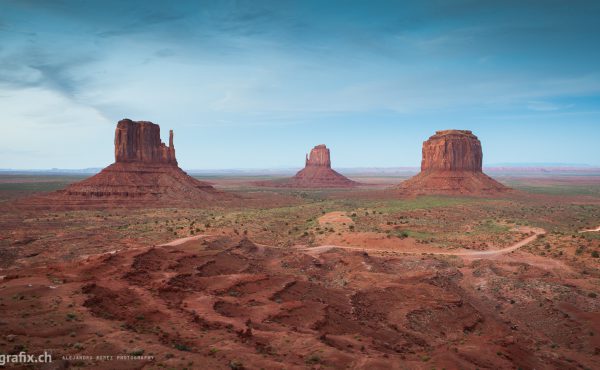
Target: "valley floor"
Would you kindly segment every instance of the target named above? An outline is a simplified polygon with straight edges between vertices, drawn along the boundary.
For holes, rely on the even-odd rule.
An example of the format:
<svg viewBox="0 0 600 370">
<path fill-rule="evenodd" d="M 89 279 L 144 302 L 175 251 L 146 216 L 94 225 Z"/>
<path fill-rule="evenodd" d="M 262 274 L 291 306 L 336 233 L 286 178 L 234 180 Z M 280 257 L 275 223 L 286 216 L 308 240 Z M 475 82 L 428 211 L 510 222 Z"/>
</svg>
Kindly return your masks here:
<svg viewBox="0 0 600 370">
<path fill-rule="evenodd" d="M 103 209 L 33 209 L 11 200 L 49 185 L 35 182 L 16 193 L 3 193 L 0 246 L 0 354 L 52 352 L 55 369 L 65 366 L 113 369 L 162 368 L 383 368 L 593 369 L 600 358 L 600 235 L 600 183 L 596 179 L 569 181 L 507 180 L 522 191 L 497 198 L 427 196 L 401 199 L 377 186 L 364 189 L 320 191 L 253 188 L 241 180 L 213 179 L 217 186 L 241 194 L 242 204 L 214 205 L 205 208 Z"/>
</svg>

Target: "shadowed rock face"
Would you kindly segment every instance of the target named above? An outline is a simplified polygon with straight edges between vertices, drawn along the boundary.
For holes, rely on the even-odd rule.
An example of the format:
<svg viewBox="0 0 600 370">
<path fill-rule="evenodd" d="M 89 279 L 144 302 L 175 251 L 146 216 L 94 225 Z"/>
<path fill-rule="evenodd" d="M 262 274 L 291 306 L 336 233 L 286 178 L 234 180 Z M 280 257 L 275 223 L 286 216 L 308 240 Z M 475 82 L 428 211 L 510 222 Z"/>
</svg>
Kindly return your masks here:
<svg viewBox="0 0 600 370">
<path fill-rule="evenodd" d="M 486 175 L 482 171 L 482 147 L 478 138 L 470 130 L 443 130 L 436 133 L 423 143 L 421 170 L 419 174 L 400 184 L 398 188 L 402 193 L 417 194 L 469 194 L 473 195 L 484 194 L 490 194 L 508 191 L 508 188 Z"/>
<path fill-rule="evenodd" d="M 160 140 L 160 127 L 156 124 L 146 121 L 133 121 L 128 119 L 124 119 L 118 122 L 115 134 L 115 162 L 133 162 L 177 164 L 173 142 L 173 130 L 169 131 L 169 146 L 167 146 Z"/>
<path fill-rule="evenodd" d="M 438 170 L 457 170 L 482 172 L 482 151 L 481 144 L 477 137 L 468 130 L 446 130 L 438 132 L 423 143 L 421 171 Z"/>
</svg>

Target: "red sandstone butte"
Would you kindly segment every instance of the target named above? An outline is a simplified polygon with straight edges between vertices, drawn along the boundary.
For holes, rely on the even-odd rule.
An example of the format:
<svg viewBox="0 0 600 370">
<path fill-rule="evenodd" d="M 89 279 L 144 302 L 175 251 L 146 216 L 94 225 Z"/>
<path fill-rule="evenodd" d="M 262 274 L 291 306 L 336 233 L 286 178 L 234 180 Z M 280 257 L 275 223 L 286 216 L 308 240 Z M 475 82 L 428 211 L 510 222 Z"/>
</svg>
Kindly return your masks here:
<svg viewBox="0 0 600 370">
<path fill-rule="evenodd" d="M 479 140 L 470 130 L 443 130 L 436 133 L 423 143 L 422 154 L 421 173 L 401 183 L 397 189 L 404 193 L 417 194 L 492 194 L 511 190 L 482 172 L 482 148 Z"/>
<path fill-rule="evenodd" d="M 160 163 L 177 165 L 177 161 L 175 157 L 175 149 L 173 143 L 173 131 L 169 130 L 169 146 L 167 146 L 160 140 L 160 127 L 152 122 L 142 121 L 134 121 L 125 119 L 118 122 L 115 134 L 115 162 L 133 162 Z"/>
<path fill-rule="evenodd" d="M 291 178 L 282 181 L 280 180 L 260 182 L 258 185 L 280 187 L 307 188 L 347 188 L 360 185 L 340 174 L 331 168 L 330 150 L 323 144 L 314 147 L 309 154 L 307 154 L 304 168 Z"/>
<path fill-rule="evenodd" d="M 161 141 L 159 125 L 146 121 L 135 121 L 124 119 L 118 122 L 115 134 L 115 162 L 94 176 L 70 185 L 65 189 L 34 200 L 34 203 L 43 203 L 48 200 L 69 206 L 96 204 L 105 206 L 160 205 L 201 203 L 206 201 L 227 198 L 228 194 L 218 191 L 209 184 L 195 179 L 178 167 L 173 142 L 173 130 L 170 131 L 168 147 Z"/>
</svg>

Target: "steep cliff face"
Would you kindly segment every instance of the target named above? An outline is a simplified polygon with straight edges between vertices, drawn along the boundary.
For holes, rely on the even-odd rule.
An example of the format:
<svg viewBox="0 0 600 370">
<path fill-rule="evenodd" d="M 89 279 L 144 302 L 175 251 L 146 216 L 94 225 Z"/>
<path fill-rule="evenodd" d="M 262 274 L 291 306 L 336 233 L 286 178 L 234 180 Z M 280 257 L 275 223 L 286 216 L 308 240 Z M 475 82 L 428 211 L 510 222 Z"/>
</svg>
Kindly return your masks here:
<svg viewBox="0 0 600 370">
<path fill-rule="evenodd" d="M 486 175 L 482 171 L 482 147 L 480 141 L 470 130 L 443 130 L 436 133 L 423 143 L 422 153 L 421 172 L 412 178 L 401 183 L 397 188 L 400 192 L 410 194 L 463 194 L 482 195 L 508 191 L 508 188 Z"/>
<path fill-rule="evenodd" d="M 481 144 L 477 137 L 467 130 L 446 130 L 438 132 L 423 143 L 421 171 L 440 170 L 448 170 L 453 171 L 457 170 L 482 172 L 482 151 Z"/>
<path fill-rule="evenodd" d="M 306 161 L 305 166 L 308 167 L 310 166 L 331 168 L 330 151 L 324 144 L 321 144 L 316 146 L 311 150 L 309 155 L 306 156 Z"/>
<path fill-rule="evenodd" d="M 159 125 L 146 121 L 133 121 L 128 119 L 124 119 L 118 122 L 115 134 L 115 162 L 134 162 L 170 164 L 177 165 L 177 161 L 175 155 L 175 151 L 173 143 L 173 131 L 170 129 L 169 142 L 169 146 L 167 146 L 161 141 Z"/>
<path fill-rule="evenodd" d="M 118 122 L 114 142 L 115 162 L 96 175 L 69 186 L 65 189 L 48 195 L 39 199 L 39 203 L 48 201 L 69 206 L 83 206 L 96 205 L 104 207 L 133 206 L 137 205 L 146 206 L 150 205 L 199 204 L 210 201 L 229 199 L 235 197 L 216 189 L 209 184 L 193 178 L 178 167 L 173 142 L 173 132 L 170 130 L 169 147 L 160 140 L 160 126 L 151 122 L 125 119 Z"/>
<path fill-rule="evenodd" d="M 360 185 L 340 174 L 331 168 L 330 150 L 323 144 L 314 147 L 306 157 L 305 168 L 301 170 L 293 177 L 282 181 L 265 181 L 256 183 L 257 185 L 279 187 L 304 188 L 346 188 Z"/>
</svg>

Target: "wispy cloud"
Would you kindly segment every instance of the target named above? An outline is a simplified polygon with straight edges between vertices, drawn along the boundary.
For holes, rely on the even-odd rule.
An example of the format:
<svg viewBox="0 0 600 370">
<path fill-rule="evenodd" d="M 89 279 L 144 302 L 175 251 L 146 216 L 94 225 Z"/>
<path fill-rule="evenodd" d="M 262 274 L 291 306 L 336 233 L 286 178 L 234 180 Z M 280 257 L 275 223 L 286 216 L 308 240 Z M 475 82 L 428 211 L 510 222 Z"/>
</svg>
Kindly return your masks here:
<svg viewBox="0 0 600 370">
<path fill-rule="evenodd" d="M 113 1 L 97 2 L 24 0 L 4 2 L 0 21 L 0 95 L 4 104 L 22 104 L 21 108 L 3 110 L 3 121 L 20 125 L 22 141 L 14 144 L 27 145 L 25 132 L 34 133 L 33 126 L 76 124 L 90 115 L 99 126 L 127 116 L 196 127 L 284 126 L 347 121 L 351 116 L 368 123 L 385 115 L 387 122 L 417 122 L 435 117 L 467 122 L 480 117 L 523 117 L 595 111 L 589 105 L 578 104 L 578 99 L 600 99 L 600 49 L 594 47 L 599 29 L 600 3 L 580 1 L 566 9 L 563 2 L 549 1 L 542 6 L 534 1 L 483 2 L 467 0 L 455 1 L 374 2 L 332 1 L 214 1 L 166 3 L 162 1 Z M 349 140 L 360 141 L 360 135 L 349 134 Z M 50 135 L 44 145 L 51 148 Z"/>
<path fill-rule="evenodd" d="M 558 104 L 545 101 L 531 101 L 527 103 L 527 107 L 531 110 L 544 112 L 551 111 L 557 111 L 571 108 L 575 105 L 571 104 Z"/>
</svg>

